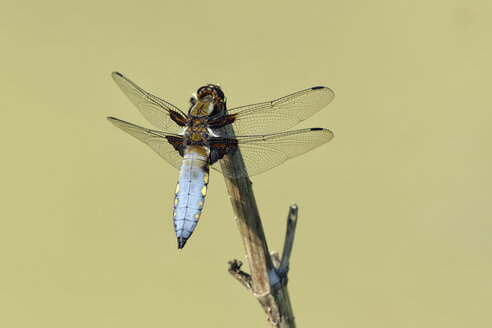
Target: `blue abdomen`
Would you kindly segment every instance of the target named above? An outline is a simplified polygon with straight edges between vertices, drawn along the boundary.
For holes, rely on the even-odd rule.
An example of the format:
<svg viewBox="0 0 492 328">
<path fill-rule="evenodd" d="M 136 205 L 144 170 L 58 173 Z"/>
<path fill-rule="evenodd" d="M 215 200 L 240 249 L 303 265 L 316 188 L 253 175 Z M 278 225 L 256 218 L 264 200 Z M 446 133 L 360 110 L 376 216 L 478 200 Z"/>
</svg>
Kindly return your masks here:
<svg viewBox="0 0 492 328">
<path fill-rule="evenodd" d="M 174 211 L 173 215 L 174 223 L 174 227 L 178 240 L 178 248 L 183 248 L 187 240 L 193 232 L 199 220 L 205 199 L 209 177 L 209 165 L 207 156 L 202 147 L 197 149 L 191 148 L 186 151 L 184 156 L 179 179 L 176 189 L 176 193 L 174 203 Z"/>
</svg>

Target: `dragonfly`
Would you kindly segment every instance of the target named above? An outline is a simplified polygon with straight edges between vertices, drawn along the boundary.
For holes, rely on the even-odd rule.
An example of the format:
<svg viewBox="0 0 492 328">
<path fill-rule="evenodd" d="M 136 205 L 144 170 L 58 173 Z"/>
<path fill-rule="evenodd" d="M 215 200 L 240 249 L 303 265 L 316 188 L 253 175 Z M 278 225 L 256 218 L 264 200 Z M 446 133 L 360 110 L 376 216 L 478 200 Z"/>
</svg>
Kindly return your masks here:
<svg viewBox="0 0 492 328">
<path fill-rule="evenodd" d="M 225 95 L 219 85 L 210 84 L 200 87 L 190 99 L 190 107 L 187 114 L 172 104 L 145 91 L 121 73 L 113 72 L 112 77 L 115 82 L 140 112 L 157 130 L 145 128 L 113 117 L 107 119 L 115 126 L 146 144 L 168 163 L 181 171 L 175 193 L 174 201 L 173 220 L 179 249 L 183 248 L 193 232 L 200 218 L 208 188 L 210 167 L 226 176 L 232 178 L 249 177 L 262 173 L 275 167 L 289 159 L 307 152 L 333 139 L 333 132 L 324 128 L 309 128 L 291 131 L 287 130 L 316 113 L 334 100 L 334 92 L 329 88 L 321 86 L 312 87 L 275 100 L 227 109 Z M 223 169 L 219 163 L 239 150 L 244 162 L 244 169 L 232 172 Z"/>
</svg>

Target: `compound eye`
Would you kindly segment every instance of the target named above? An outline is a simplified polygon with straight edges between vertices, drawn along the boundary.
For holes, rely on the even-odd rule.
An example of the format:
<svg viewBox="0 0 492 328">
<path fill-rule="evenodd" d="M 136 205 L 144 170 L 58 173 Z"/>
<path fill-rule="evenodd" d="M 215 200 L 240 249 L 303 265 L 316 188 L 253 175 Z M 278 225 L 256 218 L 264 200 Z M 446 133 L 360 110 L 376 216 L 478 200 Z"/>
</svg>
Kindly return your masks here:
<svg viewBox="0 0 492 328">
<path fill-rule="evenodd" d="M 223 101 L 225 97 L 225 96 L 221 89 L 220 88 L 216 88 L 218 89 L 215 89 L 215 91 L 217 98 L 219 98 Z"/>
<path fill-rule="evenodd" d="M 198 89 L 197 94 L 198 98 L 200 98 L 209 94 L 211 94 L 212 90 L 207 86 L 203 86 Z"/>
</svg>

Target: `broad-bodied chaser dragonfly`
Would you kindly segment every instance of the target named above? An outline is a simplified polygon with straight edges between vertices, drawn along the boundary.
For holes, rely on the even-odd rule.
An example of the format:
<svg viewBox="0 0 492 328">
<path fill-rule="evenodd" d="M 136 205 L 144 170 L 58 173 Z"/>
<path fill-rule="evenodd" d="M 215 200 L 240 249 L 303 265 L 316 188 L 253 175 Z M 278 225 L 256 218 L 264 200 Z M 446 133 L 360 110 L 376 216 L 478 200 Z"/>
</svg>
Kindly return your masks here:
<svg viewBox="0 0 492 328">
<path fill-rule="evenodd" d="M 173 216 L 179 249 L 183 248 L 187 240 L 194 230 L 201 214 L 209 180 L 209 166 L 229 177 L 253 176 L 266 171 L 294 157 L 320 146 L 333 138 L 333 132 L 323 128 L 312 128 L 283 132 L 322 109 L 334 99 L 333 90 L 323 86 L 314 87 L 271 101 L 233 108 L 226 110 L 226 97 L 218 85 L 209 84 L 198 89 L 190 100 L 191 106 L 187 114 L 171 104 L 145 91 L 119 72 L 113 72 L 112 77 L 116 83 L 147 120 L 159 130 L 152 130 L 112 117 L 107 118 L 117 127 L 145 143 L 167 162 L 181 171 L 175 194 Z M 247 170 L 233 173 L 223 171 L 219 163 L 225 156 L 229 156 L 239 147 Z M 232 126 L 234 134 L 227 134 L 226 126 Z"/>
</svg>

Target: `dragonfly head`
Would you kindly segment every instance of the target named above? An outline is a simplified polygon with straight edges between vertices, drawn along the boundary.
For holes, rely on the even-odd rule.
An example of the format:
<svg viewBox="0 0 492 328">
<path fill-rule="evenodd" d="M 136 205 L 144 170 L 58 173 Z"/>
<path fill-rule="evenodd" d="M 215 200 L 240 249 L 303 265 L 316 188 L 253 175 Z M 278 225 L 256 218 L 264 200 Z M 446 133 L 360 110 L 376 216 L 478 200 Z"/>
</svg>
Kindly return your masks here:
<svg viewBox="0 0 492 328">
<path fill-rule="evenodd" d="M 194 108 L 206 108 L 205 113 L 202 113 L 211 116 L 224 112 L 226 107 L 226 99 L 224 94 L 219 85 L 209 84 L 208 85 L 200 87 L 197 92 L 195 97 L 192 97 L 190 100 L 192 107 L 190 110 L 190 114 Z"/>
</svg>

